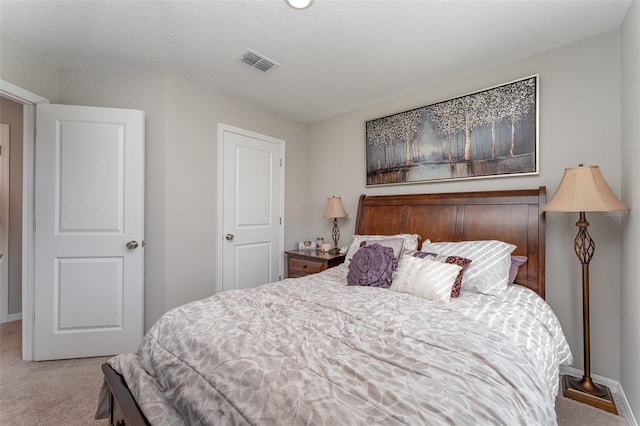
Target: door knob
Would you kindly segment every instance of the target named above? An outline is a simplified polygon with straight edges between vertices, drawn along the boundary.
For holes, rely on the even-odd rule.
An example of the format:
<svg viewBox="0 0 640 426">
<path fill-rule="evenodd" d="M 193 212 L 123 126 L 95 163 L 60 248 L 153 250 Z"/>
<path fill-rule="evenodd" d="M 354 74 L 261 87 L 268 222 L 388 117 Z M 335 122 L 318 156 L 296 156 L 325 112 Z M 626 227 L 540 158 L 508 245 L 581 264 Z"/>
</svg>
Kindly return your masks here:
<svg viewBox="0 0 640 426">
<path fill-rule="evenodd" d="M 226 240 L 231 241 L 233 240 L 235 236 L 232 234 L 226 234 L 226 237 L 225 235 Z"/>
<path fill-rule="evenodd" d="M 136 249 L 138 246 L 138 242 L 136 241 L 130 241 L 126 243 L 126 248 L 131 249 Z"/>
</svg>

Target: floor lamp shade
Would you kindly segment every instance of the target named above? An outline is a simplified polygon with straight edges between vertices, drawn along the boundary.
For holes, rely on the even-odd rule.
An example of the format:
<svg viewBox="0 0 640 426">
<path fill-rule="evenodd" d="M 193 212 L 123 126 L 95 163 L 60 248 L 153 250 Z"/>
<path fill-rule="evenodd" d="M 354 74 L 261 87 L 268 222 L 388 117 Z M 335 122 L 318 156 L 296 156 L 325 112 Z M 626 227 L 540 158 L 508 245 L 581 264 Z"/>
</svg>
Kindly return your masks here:
<svg viewBox="0 0 640 426">
<path fill-rule="evenodd" d="M 629 210 L 627 206 L 621 201 L 618 198 L 606 182 L 598 166 L 581 166 L 565 169 L 564 175 L 558 188 L 552 199 L 544 207 L 543 211 L 566 212 L 588 212 L 621 211 Z"/>
<path fill-rule="evenodd" d="M 325 210 L 323 216 L 325 218 L 333 218 L 333 228 L 332 230 L 333 248 L 337 250 L 340 235 L 339 231 L 337 218 L 347 217 L 348 215 L 345 210 L 342 202 L 341 197 L 334 197 L 327 198 L 327 202 Z"/>
<path fill-rule="evenodd" d="M 590 222 L 587 222 L 585 212 L 625 211 L 629 209 L 615 194 L 606 182 L 598 166 L 580 166 L 565 169 L 564 175 L 556 192 L 553 197 L 544 207 L 542 211 L 557 212 L 579 212 L 579 219 L 576 225 L 579 230 L 574 242 L 574 250 L 581 263 L 582 271 L 583 319 L 584 373 L 582 379 L 563 375 L 562 386 L 564 396 L 602 409 L 617 414 L 617 410 L 610 391 L 606 386 L 594 384 L 591 378 L 590 359 L 589 293 L 589 264 L 595 251 L 595 243 L 587 231 Z"/>
</svg>

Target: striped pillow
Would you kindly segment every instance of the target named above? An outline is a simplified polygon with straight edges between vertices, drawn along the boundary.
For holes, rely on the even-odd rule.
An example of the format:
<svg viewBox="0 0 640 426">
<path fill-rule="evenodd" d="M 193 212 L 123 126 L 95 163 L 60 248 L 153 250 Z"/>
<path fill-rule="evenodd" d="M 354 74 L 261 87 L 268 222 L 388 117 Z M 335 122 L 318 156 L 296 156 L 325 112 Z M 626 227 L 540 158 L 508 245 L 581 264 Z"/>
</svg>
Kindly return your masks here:
<svg viewBox="0 0 640 426">
<path fill-rule="evenodd" d="M 426 252 L 433 252 L 443 255 L 457 256 L 473 260 L 465 270 L 462 280 L 462 290 L 490 295 L 499 295 L 506 290 L 508 282 L 509 272 L 511 264 L 511 254 L 517 246 L 496 240 L 481 240 L 479 241 L 445 242 L 423 244 L 421 251 Z"/>
</svg>

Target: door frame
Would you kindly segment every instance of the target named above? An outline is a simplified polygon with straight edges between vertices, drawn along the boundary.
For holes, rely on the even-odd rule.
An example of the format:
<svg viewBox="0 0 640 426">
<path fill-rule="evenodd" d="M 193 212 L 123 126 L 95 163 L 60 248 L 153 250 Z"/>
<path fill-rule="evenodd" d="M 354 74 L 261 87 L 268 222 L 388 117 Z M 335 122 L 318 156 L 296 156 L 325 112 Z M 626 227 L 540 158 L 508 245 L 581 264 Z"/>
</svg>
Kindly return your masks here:
<svg viewBox="0 0 640 426">
<path fill-rule="evenodd" d="M 49 100 L 4 80 L 0 79 L 0 96 L 7 98 L 23 105 L 23 173 L 22 238 L 22 359 L 26 361 L 33 361 L 33 342 L 34 332 L 33 328 L 34 314 L 35 265 L 34 200 L 35 123 L 35 111 L 37 103 L 49 103 Z"/>
<path fill-rule="evenodd" d="M 217 160 L 218 180 L 217 191 L 218 189 L 217 204 L 218 219 L 217 240 L 217 257 L 216 261 L 217 269 L 217 278 L 214 291 L 219 294 L 223 289 L 223 237 L 224 233 L 223 196 L 224 173 L 223 166 L 224 132 L 227 131 L 253 138 L 270 141 L 280 146 L 281 169 L 279 187 L 280 195 L 280 217 L 282 221 L 279 231 L 279 243 L 281 249 L 279 255 L 279 276 L 283 278 L 284 264 L 284 254 L 285 192 L 285 141 L 277 138 L 244 129 L 228 125 L 222 123 L 218 123 L 218 156 Z"/>
<path fill-rule="evenodd" d="M 7 130 L 6 139 L 6 144 L 0 146 L 3 152 L 0 152 L 0 165 L 2 165 L 0 171 L 1 177 L 0 192 L 0 196 L 2 208 L 0 212 L 0 227 L 5 228 L 6 231 L 0 239 L 0 246 L 4 247 L 4 255 L 0 253 L 0 323 L 9 321 L 8 308 L 9 285 L 8 280 L 8 253 L 9 231 L 8 224 L 10 224 L 10 219 L 9 215 L 10 211 L 9 204 L 10 198 L 9 194 L 10 188 L 10 184 L 9 180 L 10 176 L 10 126 L 4 123 L 0 123 L 0 132 L 4 133 L 5 125 Z"/>
</svg>

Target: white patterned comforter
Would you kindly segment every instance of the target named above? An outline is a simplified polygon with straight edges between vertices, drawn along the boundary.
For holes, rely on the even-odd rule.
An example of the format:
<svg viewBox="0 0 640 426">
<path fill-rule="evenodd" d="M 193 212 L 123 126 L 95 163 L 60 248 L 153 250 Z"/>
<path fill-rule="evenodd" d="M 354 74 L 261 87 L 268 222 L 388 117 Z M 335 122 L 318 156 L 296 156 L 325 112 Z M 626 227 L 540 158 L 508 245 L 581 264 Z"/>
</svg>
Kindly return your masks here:
<svg viewBox="0 0 640 426">
<path fill-rule="evenodd" d="M 503 298 L 467 293 L 447 304 L 438 304 L 387 289 L 346 286 L 347 267 L 341 266 L 305 278 L 289 279 L 245 291 L 230 291 L 179 307 L 165 314 L 146 335 L 137 354 L 118 355 L 109 362 L 123 376 L 148 420 L 154 425 L 435 425 L 440 424 L 473 425 L 556 425 L 554 403 L 558 388 L 559 365 L 571 363 L 571 353 L 556 317 L 546 303 L 531 291 L 514 285 Z"/>
</svg>

